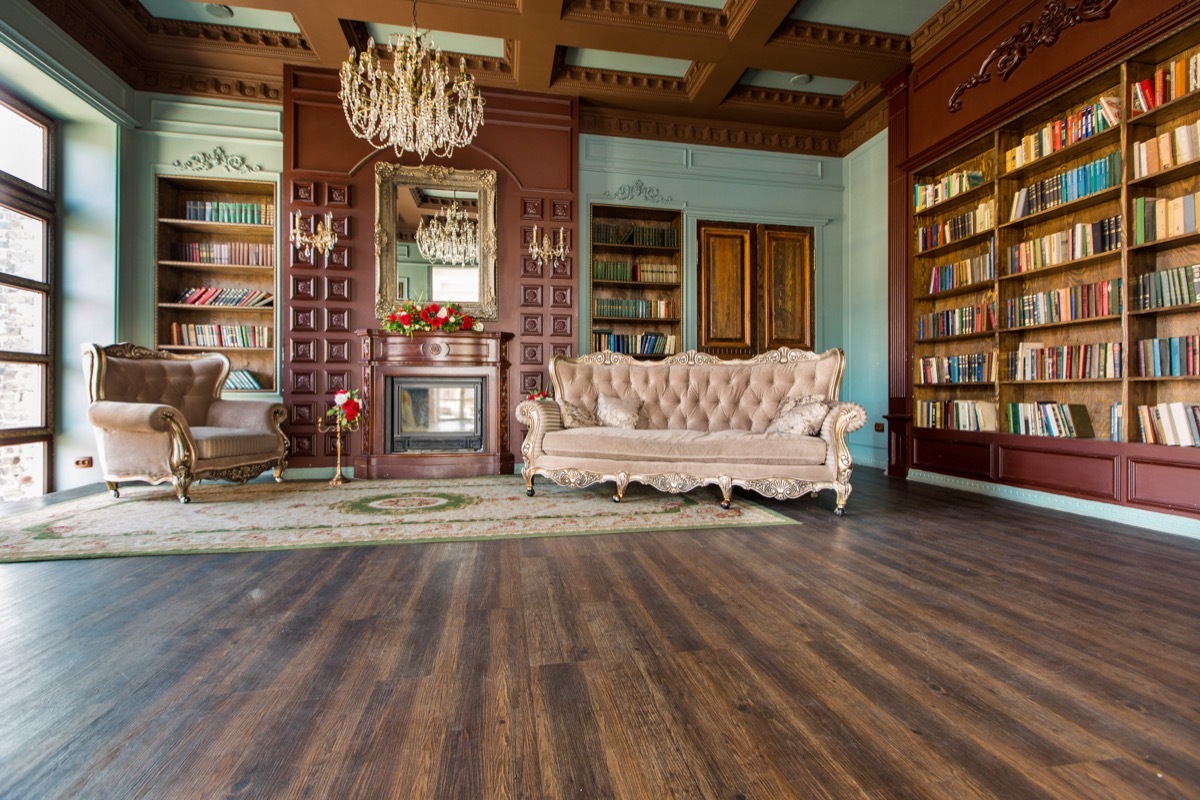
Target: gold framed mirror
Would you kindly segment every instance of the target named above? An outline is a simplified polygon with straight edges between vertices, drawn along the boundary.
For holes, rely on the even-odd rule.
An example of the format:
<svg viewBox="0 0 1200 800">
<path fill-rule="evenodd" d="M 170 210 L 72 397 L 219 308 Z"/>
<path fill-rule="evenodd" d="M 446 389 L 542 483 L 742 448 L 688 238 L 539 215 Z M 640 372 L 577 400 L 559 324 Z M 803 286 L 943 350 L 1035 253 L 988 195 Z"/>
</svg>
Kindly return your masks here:
<svg viewBox="0 0 1200 800">
<path fill-rule="evenodd" d="M 389 163 L 376 163 L 376 217 L 375 227 L 376 291 L 375 315 L 380 319 L 390 313 L 398 301 L 409 299 L 455 305 L 463 312 L 481 320 L 497 319 L 495 195 L 497 175 L 494 170 L 459 170 L 435 165 L 410 167 Z M 424 256 L 416 240 L 417 229 L 434 221 L 452 205 L 478 226 L 478 259 L 462 258 L 448 261 Z"/>
</svg>

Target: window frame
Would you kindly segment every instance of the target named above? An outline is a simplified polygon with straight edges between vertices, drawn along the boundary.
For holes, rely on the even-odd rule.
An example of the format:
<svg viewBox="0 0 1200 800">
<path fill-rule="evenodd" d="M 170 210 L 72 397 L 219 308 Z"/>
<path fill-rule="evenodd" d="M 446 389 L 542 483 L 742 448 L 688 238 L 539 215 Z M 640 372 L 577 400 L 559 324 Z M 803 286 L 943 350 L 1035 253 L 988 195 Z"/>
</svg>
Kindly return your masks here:
<svg viewBox="0 0 1200 800">
<path fill-rule="evenodd" d="M 0 285 L 37 292 L 45 294 L 43 345 L 42 353 L 29 353 L 0 350 L 0 361 L 40 365 L 43 370 L 43 395 L 42 426 L 0 430 L 0 446 L 40 443 L 45 445 L 43 485 L 47 494 L 55 489 L 54 446 L 57 352 L 56 297 L 56 280 L 58 273 L 58 253 L 57 122 L 0 86 L 0 104 L 45 129 L 43 152 L 45 190 L 0 169 L 0 203 L 20 213 L 40 220 L 45 224 L 44 249 L 45 276 L 40 281 L 0 272 Z"/>
</svg>

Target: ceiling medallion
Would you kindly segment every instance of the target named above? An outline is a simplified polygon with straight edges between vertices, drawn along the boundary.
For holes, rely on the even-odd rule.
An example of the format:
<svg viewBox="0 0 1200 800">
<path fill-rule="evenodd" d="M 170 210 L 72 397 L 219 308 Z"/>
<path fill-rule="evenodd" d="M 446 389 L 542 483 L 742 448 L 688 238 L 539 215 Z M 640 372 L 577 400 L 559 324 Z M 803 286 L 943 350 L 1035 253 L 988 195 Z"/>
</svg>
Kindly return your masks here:
<svg viewBox="0 0 1200 800">
<path fill-rule="evenodd" d="M 456 199 L 450 205 L 427 222 L 422 218 L 415 233 L 416 244 L 423 257 L 432 262 L 466 266 L 479 264 L 480 250 L 478 224 L 472 220 Z"/>
<path fill-rule="evenodd" d="M 449 158 L 456 148 L 467 146 L 474 138 L 483 122 L 483 100 L 465 66 L 465 59 L 460 59 L 459 71 L 451 78 L 440 49 L 417 28 L 415 0 L 411 35 L 390 34 L 386 50 L 393 63 L 390 73 L 376 55 L 374 39 L 370 37 L 362 54 L 351 48 L 349 59 L 341 65 L 339 95 L 350 130 L 376 148 L 392 147 L 398 158 L 408 152 L 417 154 L 423 162 L 427 156 Z"/>
<path fill-rule="evenodd" d="M 1107 19 L 1118 0 L 1080 0 L 1071 6 L 1062 0 L 1048 0 L 1036 23 L 1029 21 L 1022 23 L 1017 33 L 1007 39 L 989 53 L 976 73 L 957 87 L 949 99 L 948 106 L 952 114 L 963 109 L 962 95 L 967 91 L 991 80 L 990 68 L 994 65 L 1002 80 L 1007 80 L 1033 50 L 1042 45 L 1049 47 L 1055 44 L 1062 32 L 1081 23 Z"/>
</svg>

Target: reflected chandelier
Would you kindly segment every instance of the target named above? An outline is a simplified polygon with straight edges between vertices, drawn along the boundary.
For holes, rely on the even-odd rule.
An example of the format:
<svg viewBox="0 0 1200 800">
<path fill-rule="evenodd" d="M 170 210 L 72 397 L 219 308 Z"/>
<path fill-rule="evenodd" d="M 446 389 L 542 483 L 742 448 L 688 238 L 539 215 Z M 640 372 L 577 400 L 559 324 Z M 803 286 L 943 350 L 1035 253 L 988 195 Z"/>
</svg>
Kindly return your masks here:
<svg viewBox="0 0 1200 800">
<path fill-rule="evenodd" d="M 416 28 L 416 4 L 414 0 L 412 32 L 409 36 L 390 34 L 386 53 L 393 59 L 390 73 L 376 55 L 374 39 L 370 37 L 362 54 L 351 48 L 349 59 L 341 65 L 339 94 L 350 130 L 376 148 L 392 147 L 399 158 L 406 152 L 418 153 L 422 161 L 431 154 L 437 157 L 450 157 L 455 148 L 466 146 L 473 140 L 483 122 L 483 102 L 472 77 L 465 71 L 465 59 L 460 59 L 459 71 L 452 80 L 440 49 Z"/>
<path fill-rule="evenodd" d="M 480 248 L 478 226 L 463 210 L 458 201 L 454 200 L 452 204 L 427 222 L 422 217 L 415 234 L 415 240 L 422 255 L 431 262 L 465 266 L 478 264 Z"/>
</svg>

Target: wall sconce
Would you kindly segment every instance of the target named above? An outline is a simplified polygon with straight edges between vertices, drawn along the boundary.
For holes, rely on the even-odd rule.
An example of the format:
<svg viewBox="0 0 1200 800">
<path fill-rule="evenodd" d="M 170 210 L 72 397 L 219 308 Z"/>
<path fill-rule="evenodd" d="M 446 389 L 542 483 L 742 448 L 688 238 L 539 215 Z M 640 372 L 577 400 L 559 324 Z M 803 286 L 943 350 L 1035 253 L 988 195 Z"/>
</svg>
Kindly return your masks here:
<svg viewBox="0 0 1200 800">
<path fill-rule="evenodd" d="M 569 252 L 565 242 L 565 229 L 560 227 L 557 246 L 552 246 L 549 232 L 540 238 L 536 224 L 533 230 L 533 234 L 528 253 L 537 264 L 543 265 L 547 262 L 556 263 L 566 258 Z"/>
<path fill-rule="evenodd" d="M 290 238 L 291 243 L 299 250 L 303 252 L 305 258 L 311 260 L 314 249 L 327 257 L 329 252 L 337 243 L 337 236 L 332 227 L 333 222 L 332 213 L 326 213 L 324 221 L 318 221 L 313 217 L 313 229 L 311 233 L 304 230 L 302 224 L 302 215 L 293 211 L 292 218 L 293 223 Z"/>
</svg>

